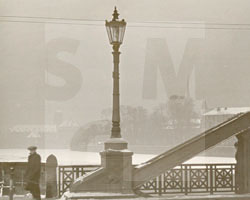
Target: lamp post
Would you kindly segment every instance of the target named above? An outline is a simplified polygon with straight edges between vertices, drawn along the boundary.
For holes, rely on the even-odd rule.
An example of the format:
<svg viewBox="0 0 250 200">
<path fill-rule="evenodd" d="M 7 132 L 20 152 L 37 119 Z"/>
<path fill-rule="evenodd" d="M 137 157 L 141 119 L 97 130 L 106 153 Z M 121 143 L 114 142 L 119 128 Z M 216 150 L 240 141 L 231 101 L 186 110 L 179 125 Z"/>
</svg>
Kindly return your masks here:
<svg viewBox="0 0 250 200">
<path fill-rule="evenodd" d="M 106 144 L 109 143 L 114 143 L 115 140 L 118 139 L 120 138 L 119 142 L 121 143 L 125 143 L 126 142 L 121 142 L 122 140 L 120 125 L 120 107 L 119 80 L 119 58 L 120 54 L 119 49 L 121 44 L 122 44 L 126 26 L 126 23 L 124 19 L 120 20 L 118 18 L 119 15 L 117 11 L 116 6 L 113 14 L 113 18 L 110 22 L 106 20 L 106 27 L 110 43 L 113 47 L 113 53 L 112 51 L 113 57 L 114 68 L 113 75 L 113 104 L 112 119 L 111 140 L 107 141 L 107 143 L 105 143 L 105 149 L 111 146 Z M 121 145 L 120 148 L 122 148 Z M 125 148 L 125 146 L 122 147 Z"/>
<path fill-rule="evenodd" d="M 115 7 L 113 15 L 113 19 L 110 21 L 106 21 L 106 27 L 110 43 L 113 47 L 113 60 L 114 64 L 113 79 L 113 106 L 112 121 L 111 138 L 104 143 L 105 149 L 100 152 L 101 160 L 101 167 L 97 171 L 79 179 L 72 184 L 70 190 L 72 192 L 80 192 L 84 195 L 83 191 L 91 192 L 95 192 L 97 195 L 103 192 L 110 194 L 111 193 L 118 194 L 119 198 L 122 193 L 126 197 L 135 197 L 134 193 L 132 189 L 133 177 L 133 171 L 132 158 L 133 152 L 128 150 L 128 143 L 123 139 L 121 135 L 120 124 L 120 113 L 119 90 L 119 54 L 120 56 L 119 48 L 122 43 L 125 30 L 126 26 L 126 22 L 123 20 L 118 20 L 118 13 Z"/>
</svg>

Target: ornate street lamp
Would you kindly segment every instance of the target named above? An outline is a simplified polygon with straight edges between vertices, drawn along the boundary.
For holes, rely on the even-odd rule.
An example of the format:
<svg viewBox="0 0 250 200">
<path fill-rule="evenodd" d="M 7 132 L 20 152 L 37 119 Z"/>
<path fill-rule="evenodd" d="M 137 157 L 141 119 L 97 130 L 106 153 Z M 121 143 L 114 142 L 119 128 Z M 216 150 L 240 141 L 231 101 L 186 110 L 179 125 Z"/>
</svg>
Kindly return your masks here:
<svg viewBox="0 0 250 200">
<path fill-rule="evenodd" d="M 114 66 L 113 77 L 113 105 L 112 122 L 111 139 L 114 138 L 121 138 L 120 121 L 120 111 L 119 90 L 119 54 L 120 56 L 119 48 L 123 41 L 124 33 L 125 33 L 126 23 L 124 19 L 120 20 L 118 18 L 119 15 L 117 11 L 116 6 L 113 14 L 113 18 L 110 22 L 106 20 L 106 27 L 110 43 L 113 47 L 113 53 L 112 51 L 113 57 Z"/>
<path fill-rule="evenodd" d="M 113 14 L 113 18 L 110 22 L 106 21 L 106 26 L 110 42 L 113 47 L 113 60 L 114 64 L 113 79 L 113 104 L 112 123 L 111 138 L 107 140 L 104 144 L 105 149 L 100 152 L 101 160 L 101 167 L 90 175 L 84 176 L 74 182 L 70 188 L 70 192 L 80 193 L 79 198 L 87 192 L 93 192 L 95 197 L 99 197 L 100 194 L 103 198 L 103 193 L 107 193 L 108 197 L 110 193 L 112 197 L 117 194 L 121 197 L 128 198 L 129 197 L 136 197 L 133 190 L 132 191 L 133 185 L 133 171 L 132 158 L 133 152 L 128 150 L 128 145 L 127 141 L 122 138 L 120 129 L 119 88 L 119 54 L 120 56 L 119 48 L 122 43 L 126 25 L 126 22 L 123 20 L 118 20 L 118 13 L 116 7 Z"/>
</svg>

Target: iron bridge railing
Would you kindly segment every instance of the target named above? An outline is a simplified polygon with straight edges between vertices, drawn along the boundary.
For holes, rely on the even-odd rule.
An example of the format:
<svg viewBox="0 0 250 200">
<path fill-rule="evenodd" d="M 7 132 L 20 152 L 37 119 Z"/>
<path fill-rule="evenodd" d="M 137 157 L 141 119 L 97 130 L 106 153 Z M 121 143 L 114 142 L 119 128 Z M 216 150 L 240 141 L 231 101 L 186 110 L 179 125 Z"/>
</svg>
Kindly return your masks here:
<svg viewBox="0 0 250 200">
<path fill-rule="evenodd" d="M 145 193 L 161 195 L 164 194 L 182 193 L 186 195 L 190 193 L 209 193 L 211 194 L 221 192 L 235 192 L 235 164 L 183 164 L 173 169 L 169 170 L 152 180 L 140 186 L 138 189 Z"/>
<path fill-rule="evenodd" d="M 149 181 L 137 188 L 138 189 L 145 193 L 157 195 L 169 194 L 178 193 L 186 194 L 193 193 L 209 193 L 211 194 L 221 192 L 235 192 L 235 164 L 184 164 L 167 171 L 154 179 Z M 95 165 L 86 165 L 82 166 L 59 166 L 58 168 L 59 178 L 58 182 L 59 188 L 59 194 L 60 196 L 69 189 L 71 183 L 78 177 L 97 169 L 97 168 L 101 166 Z"/>
<path fill-rule="evenodd" d="M 58 169 L 58 180 L 59 196 L 63 196 L 61 195 L 68 190 L 72 182 L 79 177 L 85 175 L 85 174 L 93 171 L 100 167 L 99 165 L 85 165 L 81 166 L 75 165 L 77 166 L 59 166 Z"/>
</svg>

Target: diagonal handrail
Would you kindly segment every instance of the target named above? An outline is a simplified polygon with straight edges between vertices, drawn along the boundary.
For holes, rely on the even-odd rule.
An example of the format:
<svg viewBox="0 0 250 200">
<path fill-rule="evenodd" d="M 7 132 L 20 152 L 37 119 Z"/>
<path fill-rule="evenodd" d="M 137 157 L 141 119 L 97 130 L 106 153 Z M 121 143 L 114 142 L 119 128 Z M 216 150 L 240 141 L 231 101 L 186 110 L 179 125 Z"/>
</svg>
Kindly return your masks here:
<svg viewBox="0 0 250 200">
<path fill-rule="evenodd" d="M 230 122 L 236 120 L 240 117 L 244 115 L 246 113 L 240 113 L 233 117 L 232 117 L 225 121 L 209 129 L 202 133 L 197 135 L 190 139 L 172 148 L 165 152 L 158 155 L 154 157 L 149 160 L 145 161 L 145 162 L 138 165 L 134 168 L 139 168 L 143 166 L 148 163 L 152 163 L 152 162 L 161 158 L 165 156 L 167 155 L 165 154 L 170 154 L 183 147 L 193 142 L 194 141 L 199 139 L 203 137 L 212 131 L 213 131 L 218 128 L 225 125 Z"/>
<path fill-rule="evenodd" d="M 250 123 L 250 112 L 245 113 L 241 113 L 214 127 L 198 135 L 179 145 L 141 164 L 136 166 L 134 172 L 134 185 L 136 186 L 141 184 L 146 181 L 147 181 L 163 172 L 163 171 L 174 167 L 182 163 L 203 151 L 234 135 L 236 135 L 249 129 Z"/>
</svg>

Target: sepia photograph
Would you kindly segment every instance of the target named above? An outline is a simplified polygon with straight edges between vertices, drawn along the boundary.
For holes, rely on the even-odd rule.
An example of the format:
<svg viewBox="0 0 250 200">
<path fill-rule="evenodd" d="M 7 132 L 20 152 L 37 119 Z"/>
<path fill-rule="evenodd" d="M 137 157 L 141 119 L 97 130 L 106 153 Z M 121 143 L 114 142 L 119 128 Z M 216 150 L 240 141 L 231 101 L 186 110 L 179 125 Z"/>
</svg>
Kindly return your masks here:
<svg viewBox="0 0 250 200">
<path fill-rule="evenodd" d="M 250 200 L 250 6 L 250 0 L 0 0 L 0 196 L 0 200 L 79 200 L 83 199 L 179 200 Z"/>
</svg>

